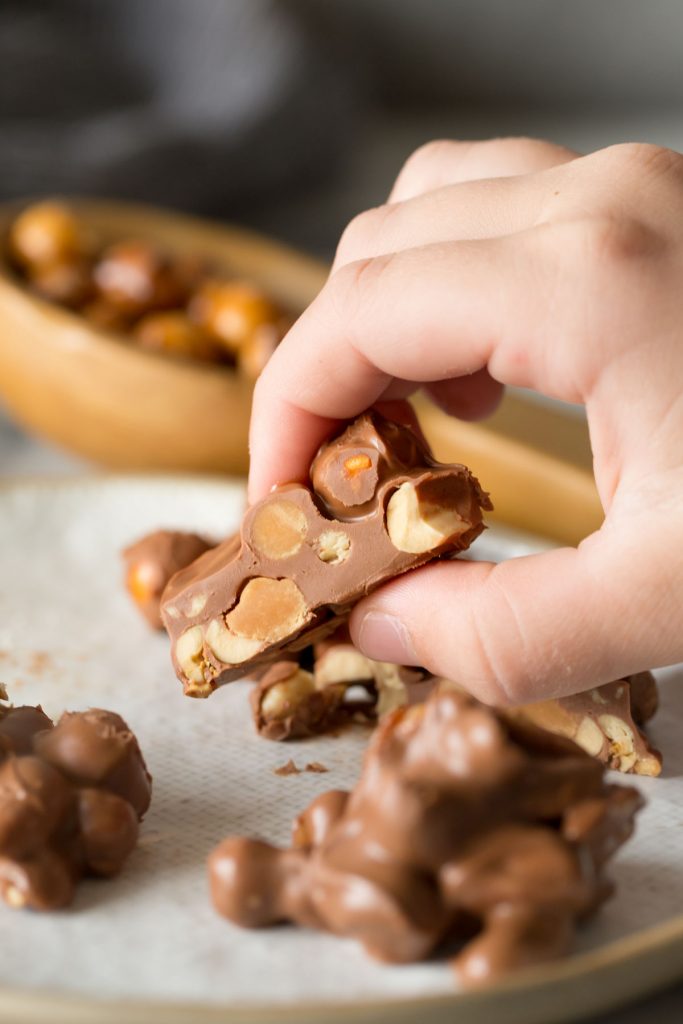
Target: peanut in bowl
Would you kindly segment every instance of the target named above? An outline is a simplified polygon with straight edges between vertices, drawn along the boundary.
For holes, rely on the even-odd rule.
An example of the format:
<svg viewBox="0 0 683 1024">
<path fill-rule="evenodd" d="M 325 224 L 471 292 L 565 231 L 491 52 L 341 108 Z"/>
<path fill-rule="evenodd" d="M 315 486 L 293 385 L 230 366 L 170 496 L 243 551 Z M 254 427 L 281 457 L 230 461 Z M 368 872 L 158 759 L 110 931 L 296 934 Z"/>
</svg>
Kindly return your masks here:
<svg viewBox="0 0 683 1024">
<path fill-rule="evenodd" d="M 317 261 L 251 232 L 163 210 L 112 201 L 70 199 L 50 204 L 73 214 L 78 230 L 70 233 L 68 221 L 55 217 L 48 230 L 16 231 L 33 204 L 17 203 L 0 207 L 0 397 L 18 424 L 60 445 L 112 468 L 244 472 L 247 465 L 247 433 L 253 381 L 272 342 L 273 332 L 310 302 L 324 280 L 325 270 Z M 213 330 L 218 294 L 226 286 L 246 317 L 273 329 L 256 332 L 262 351 L 254 344 L 240 353 L 237 346 L 221 345 Z M 149 267 L 150 253 L 161 253 L 193 279 L 186 282 L 186 294 L 177 299 L 168 293 L 173 282 L 159 275 L 160 296 L 149 307 L 130 300 L 131 287 Z M 235 328 L 235 316 L 226 316 L 222 325 L 228 333 Z M 100 300 L 108 291 L 120 300 L 108 304 Z M 71 258 L 61 261 L 60 246 Z M 49 251 L 56 239 L 57 253 Z"/>
</svg>

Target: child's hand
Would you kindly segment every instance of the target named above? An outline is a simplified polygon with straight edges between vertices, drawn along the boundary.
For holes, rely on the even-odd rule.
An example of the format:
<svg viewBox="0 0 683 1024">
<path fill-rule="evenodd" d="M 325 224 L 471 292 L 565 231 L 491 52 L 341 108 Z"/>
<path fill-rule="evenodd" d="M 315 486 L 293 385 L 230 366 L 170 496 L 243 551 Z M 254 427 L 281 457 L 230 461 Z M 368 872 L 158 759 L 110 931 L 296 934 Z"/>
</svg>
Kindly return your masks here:
<svg viewBox="0 0 683 1024">
<path fill-rule="evenodd" d="M 446 409 L 463 418 L 482 416 L 495 406 L 504 384 L 518 385 L 587 406 L 597 483 L 606 515 L 604 526 L 579 546 L 500 564 L 441 562 L 400 578 L 361 602 L 350 619 L 354 639 L 369 657 L 421 665 L 457 680 L 485 701 L 502 703 L 573 692 L 630 672 L 683 659 L 683 156 L 650 145 L 622 145 L 579 158 L 553 146 L 518 139 L 477 144 L 437 143 L 419 150 L 402 170 L 388 205 L 358 216 L 343 235 L 330 280 L 281 345 L 257 384 L 251 434 L 251 499 L 258 499 L 276 482 L 304 477 L 311 457 L 336 420 L 351 417 L 381 399 L 402 397 L 422 386 Z"/>
</svg>

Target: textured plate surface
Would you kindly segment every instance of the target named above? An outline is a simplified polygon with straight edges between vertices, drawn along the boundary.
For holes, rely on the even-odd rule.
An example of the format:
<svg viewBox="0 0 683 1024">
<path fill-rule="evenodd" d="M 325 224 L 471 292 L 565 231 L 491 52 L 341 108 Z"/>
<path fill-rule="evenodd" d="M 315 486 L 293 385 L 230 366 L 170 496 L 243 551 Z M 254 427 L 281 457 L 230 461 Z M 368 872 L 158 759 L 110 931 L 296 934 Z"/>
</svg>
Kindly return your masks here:
<svg viewBox="0 0 683 1024">
<path fill-rule="evenodd" d="M 368 733 L 361 727 L 337 737 L 281 746 L 256 738 L 250 722 L 244 682 L 225 687 L 205 702 L 184 698 L 170 668 L 165 637 L 149 633 L 123 593 L 119 552 L 122 546 L 157 526 L 194 528 L 218 537 L 236 527 L 244 499 L 240 485 L 181 478 L 111 478 L 84 482 L 20 484 L 0 491 L 0 676 L 15 703 L 40 702 L 53 717 L 63 710 L 100 706 L 121 712 L 138 735 L 154 778 L 153 804 L 143 826 L 141 844 L 118 881 L 84 883 L 71 910 L 53 915 L 18 914 L 0 906 L 0 1018 L 30 1021 L 49 1017 L 56 1020 L 115 1020 L 119 999 L 131 1003 L 127 1021 L 300 1019 L 306 1008 L 325 1006 L 325 1018 L 353 1012 L 354 1020 L 375 1020 L 386 1000 L 401 1000 L 403 1007 L 390 1010 L 394 1020 L 418 1012 L 426 1019 L 443 1020 L 458 1006 L 463 1021 L 559 1020 L 613 1003 L 676 976 L 665 954 L 681 947 L 683 921 L 671 918 L 683 905 L 683 875 L 679 866 L 683 820 L 683 693 L 681 672 L 663 673 L 664 706 L 651 732 L 667 757 L 665 778 L 637 782 L 649 799 L 636 836 L 613 866 L 619 894 L 581 935 L 575 956 L 564 964 L 518 978 L 503 991 L 465 997 L 445 964 L 386 967 L 369 961 L 355 944 L 297 929 L 243 932 L 218 919 L 208 904 L 204 867 L 206 853 L 226 833 L 248 833 L 284 843 L 291 819 L 318 791 L 352 785 Z M 529 539 L 492 529 L 477 542 L 474 556 L 499 558 L 528 553 L 536 546 Z M 292 757 L 300 768 L 310 761 L 323 762 L 329 773 L 278 777 L 272 770 Z M 636 977 L 628 965 L 658 951 L 653 963 Z M 594 982 L 572 1001 L 571 993 L 582 976 Z M 556 993 L 550 1011 L 542 993 Z M 565 985 L 569 1000 L 558 998 Z"/>
</svg>

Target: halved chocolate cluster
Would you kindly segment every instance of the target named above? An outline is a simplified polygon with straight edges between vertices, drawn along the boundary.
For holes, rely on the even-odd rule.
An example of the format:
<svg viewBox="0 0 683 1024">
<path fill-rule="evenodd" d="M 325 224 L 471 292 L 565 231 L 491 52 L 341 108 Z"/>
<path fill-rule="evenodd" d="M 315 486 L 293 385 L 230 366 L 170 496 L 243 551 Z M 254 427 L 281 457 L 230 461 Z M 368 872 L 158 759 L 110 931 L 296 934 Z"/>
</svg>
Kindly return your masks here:
<svg viewBox="0 0 683 1024">
<path fill-rule="evenodd" d="M 294 660 L 276 663 L 263 675 L 251 694 L 255 725 L 260 735 L 272 740 L 294 739 L 326 733 L 357 716 L 359 709 L 368 720 L 379 718 L 395 708 L 425 700 L 436 686 L 457 688 L 457 684 L 436 679 L 421 669 L 373 661 L 354 648 L 347 631 L 343 628 L 303 653 L 302 664 Z M 504 709 L 505 715 L 531 722 L 556 734 L 573 740 L 587 752 L 611 768 L 626 773 L 653 776 L 661 774 L 662 757 L 642 729 L 658 708 L 657 684 L 651 673 L 643 672 L 566 697 L 549 699 L 532 704 Z M 360 703 L 347 699 L 359 686 L 365 690 L 366 700 Z"/>
<path fill-rule="evenodd" d="M 162 598 L 161 615 L 171 640 L 173 664 L 188 696 L 207 697 L 217 687 L 276 660 L 282 651 L 295 652 L 333 632 L 361 597 L 389 579 L 438 557 L 453 555 L 467 548 L 483 529 L 482 512 L 492 504 L 465 466 L 438 464 L 417 431 L 372 412 L 359 417 L 338 436 L 323 446 L 310 469 L 310 485 L 290 484 L 277 489 L 245 512 L 240 538 L 229 538 L 172 578 Z"/>
</svg>

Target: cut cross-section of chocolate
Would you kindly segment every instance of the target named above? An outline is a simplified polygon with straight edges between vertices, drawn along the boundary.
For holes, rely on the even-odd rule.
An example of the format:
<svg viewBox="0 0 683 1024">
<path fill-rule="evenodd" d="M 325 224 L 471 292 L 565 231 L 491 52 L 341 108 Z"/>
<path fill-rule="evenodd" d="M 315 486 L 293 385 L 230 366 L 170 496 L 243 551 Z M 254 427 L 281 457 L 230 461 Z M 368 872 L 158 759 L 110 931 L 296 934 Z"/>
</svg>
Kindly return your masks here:
<svg viewBox="0 0 683 1024">
<path fill-rule="evenodd" d="M 359 599 L 389 579 L 438 557 L 452 556 L 466 549 L 483 529 L 482 511 L 492 507 L 488 497 L 466 466 L 438 464 L 417 431 L 372 412 L 363 415 L 321 448 L 310 468 L 310 484 L 283 485 L 245 512 L 240 538 L 230 538 L 172 577 L 163 595 L 161 615 L 170 637 L 174 666 L 188 696 L 208 697 L 215 688 L 315 642 L 335 630 Z"/>
</svg>

